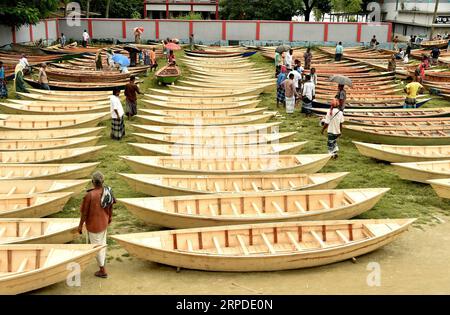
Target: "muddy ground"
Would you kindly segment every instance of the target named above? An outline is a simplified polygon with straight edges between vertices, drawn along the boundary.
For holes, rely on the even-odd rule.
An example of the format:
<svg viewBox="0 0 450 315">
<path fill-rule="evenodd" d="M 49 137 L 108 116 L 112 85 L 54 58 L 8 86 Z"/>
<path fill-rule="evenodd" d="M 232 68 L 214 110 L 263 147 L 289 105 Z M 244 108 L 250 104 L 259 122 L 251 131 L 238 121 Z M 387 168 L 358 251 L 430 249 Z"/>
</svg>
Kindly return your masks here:
<svg viewBox="0 0 450 315">
<path fill-rule="evenodd" d="M 82 273 L 81 287 L 68 287 L 64 282 L 33 292 L 35 294 L 174 294 L 178 295 L 193 294 L 356 294 L 450 294 L 450 217 L 441 217 L 446 222 L 421 229 L 412 228 L 395 241 L 379 250 L 358 258 L 355 263 L 349 260 L 325 266 L 306 269 L 275 272 L 239 273 L 209 272 L 186 270 L 177 273 L 175 268 L 141 260 L 130 256 L 122 249 L 111 250 L 108 254 L 114 257 L 107 266 L 109 279 L 99 279 L 92 275 L 97 270 L 95 261 Z M 368 286 L 367 279 L 372 270 L 366 270 L 371 262 L 380 264 L 381 276 L 380 286 Z"/>
</svg>

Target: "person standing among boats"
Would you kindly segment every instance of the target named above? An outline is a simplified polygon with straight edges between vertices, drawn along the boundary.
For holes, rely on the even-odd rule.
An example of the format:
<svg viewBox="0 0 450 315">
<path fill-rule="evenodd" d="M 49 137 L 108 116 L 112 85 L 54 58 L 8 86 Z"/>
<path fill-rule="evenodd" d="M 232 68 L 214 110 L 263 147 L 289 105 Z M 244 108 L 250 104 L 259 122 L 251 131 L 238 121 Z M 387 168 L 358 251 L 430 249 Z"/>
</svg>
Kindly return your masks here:
<svg viewBox="0 0 450 315">
<path fill-rule="evenodd" d="M 310 69 L 310 74 L 311 80 L 314 84 L 314 86 L 317 86 L 317 79 L 318 81 L 317 77 L 318 79 L 316 72 L 316 67 L 315 69 L 314 67 Z"/>
<path fill-rule="evenodd" d="M 20 62 L 16 65 L 15 70 L 15 76 L 14 80 L 15 86 L 15 90 L 16 92 L 29 93 L 28 89 L 26 87 L 24 79 L 24 75 L 23 71 L 24 67 L 22 63 Z M 16 94 L 16 98 L 20 100 L 20 96 Z"/>
<path fill-rule="evenodd" d="M 65 48 L 64 47 L 66 43 L 66 37 L 63 32 L 62 34 L 61 32 L 60 42 L 61 48 Z"/>
<path fill-rule="evenodd" d="M 6 79 L 4 66 L 2 61 L 0 61 L 0 99 L 7 98 L 8 96 L 7 84 Z"/>
<path fill-rule="evenodd" d="M 279 73 L 280 74 L 282 63 L 282 57 L 280 53 L 276 51 L 275 52 L 274 62 L 275 66 L 275 77 L 278 77 Z"/>
<path fill-rule="evenodd" d="M 277 81 L 277 95 L 276 104 L 278 108 L 279 106 L 279 104 L 284 104 L 285 100 L 285 91 L 283 83 L 286 79 L 287 77 L 286 73 L 287 71 L 285 66 L 283 64 L 280 69 L 280 73 L 278 74 Z"/>
<path fill-rule="evenodd" d="M 292 69 L 293 50 L 291 48 L 285 55 L 284 59 L 284 63 L 287 68 L 288 69 Z"/>
<path fill-rule="evenodd" d="M 102 61 L 101 50 L 99 49 L 96 54 L 95 61 L 96 67 L 96 71 L 102 71 L 103 69 L 103 65 Z"/>
<path fill-rule="evenodd" d="M 194 50 L 195 41 L 194 40 L 194 35 L 192 32 L 189 37 L 189 44 L 191 52 L 193 50 Z"/>
<path fill-rule="evenodd" d="M 345 87 L 343 84 L 339 84 L 337 93 L 335 97 L 337 100 L 339 104 L 338 106 L 341 111 L 344 111 L 345 107 L 346 97 L 346 92 L 344 88 Z"/>
<path fill-rule="evenodd" d="M 311 75 L 306 75 L 305 78 L 305 82 L 303 85 L 302 94 L 301 92 L 302 98 L 302 112 L 304 112 L 307 116 L 311 116 L 311 113 L 312 103 L 315 97 L 315 86 L 311 79 Z"/>
<path fill-rule="evenodd" d="M 110 96 L 110 108 L 112 121 L 111 128 L 111 138 L 115 140 L 121 140 L 125 134 L 124 111 L 119 97 L 120 93 L 120 89 L 116 87 L 113 91 L 113 95 Z"/>
<path fill-rule="evenodd" d="M 398 40 L 399 42 L 398 36 L 395 36 L 394 40 L 393 38 L 393 48 L 396 52 L 398 49 Z"/>
<path fill-rule="evenodd" d="M 85 224 L 88 236 L 88 240 L 90 244 L 103 245 L 107 245 L 107 226 L 111 223 L 112 217 L 113 204 L 116 202 L 112 192 L 112 189 L 104 184 L 104 175 L 98 171 L 92 175 L 92 180 L 93 188 L 87 191 L 83 199 L 80 209 L 81 214 L 78 229 L 79 234 L 82 234 L 83 228 Z M 106 247 L 98 252 L 96 258 L 99 268 L 99 269 L 95 274 L 96 277 L 107 278 L 107 273 L 105 268 L 106 254 Z"/>
<path fill-rule="evenodd" d="M 326 129 L 327 131 L 327 145 L 328 153 L 331 154 L 333 159 L 337 159 L 338 155 L 339 148 L 337 144 L 337 140 L 342 134 L 342 125 L 344 122 L 344 118 L 343 111 L 339 109 L 339 101 L 336 99 L 332 99 L 331 106 L 329 111 L 326 115 L 323 121 L 323 126 L 321 132 L 322 135 Z"/>
<path fill-rule="evenodd" d="M 289 78 L 292 73 L 294 76 L 294 83 L 295 89 L 297 93 L 300 91 L 301 86 L 301 82 L 302 76 L 300 71 L 304 68 L 298 69 L 300 68 L 296 67 L 291 71 L 290 71 L 288 76 Z"/>
<path fill-rule="evenodd" d="M 341 61 L 343 55 L 343 51 L 344 49 L 342 45 L 342 42 L 339 42 L 337 46 L 336 44 L 335 55 L 335 61 Z"/>
<path fill-rule="evenodd" d="M 40 68 L 39 70 L 39 74 L 38 83 L 40 84 L 40 88 L 46 90 L 50 90 L 48 78 L 46 72 L 46 67 L 47 67 L 46 63 L 42 63 Z"/>
<path fill-rule="evenodd" d="M 387 71 L 392 72 L 392 71 L 396 71 L 396 56 L 394 55 L 393 54 L 391 58 L 388 62 L 388 64 Z"/>
<path fill-rule="evenodd" d="M 82 35 L 82 46 L 86 48 L 89 40 L 90 38 L 90 37 L 87 31 L 85 29 Z"/>
<path fill-rule="evenodd" d="M 20 59 L 19 62 L 20 63 L 22 64 L 24 70 L 25 69 L 26 69 L 30 67 L 29 63 L 25 54 L 22 54 Z"/>
<path fill-rule="evenodd" d="M 294 112 L 294 110 L 296 99 L 299 96 L 296 90 L 294 80 L 294 75 L 291 71 L 291 73 L 289 73 L 288 79 L 284 80 L 283 84 L 285 92 L 286 113 L 290 114 Z"/>
<path fill-rule="evenodd" d="M 305 53 L 304 54 L 304 64 L 305 64 L 304 68 L 309 70 L 311 65 L 311 62 L 313 57 L 309 47 L 308 47 Z"/>
<path fill-rule="evenodd" d="M 431 52 L 432 62 L 433 65 L 437 65 L 438 63 L 438 59 L 440 55 L 440 49 L 436 47 L 434 47 Z"/>
<path fill-rule="evenodd" d="M 152 71 L 154 69 L 156 71 L 158 65 L 156 59 L 156 50 L 155 48 L 151 48 L 153 49 L 149 52 L 150 62 L 150 66 L 151 64 L 150 71 Z"/>
<path fill-rule="evenodd" d="M 414 77 L 412 81 L 413 82 L 411 82 L 405 86 L 404 91 L 407 94 L 403 108 L 415 108 L 416 106 L 416 100 L 418 93 L 423 93 L 423 85 L 418 82 L 416 77 Z"/>
<path fill-rule="evenodd" d="M 378 45 L 379 44 L 376 38 L 376 34 L 375 36 L 374 34 L 370 42 L 370 48 L 375 49 L 376 49 L 376 48 Z"/>
<path fill-rule="evenodd" d="M 130 79 L 129 83 L 125 86 L 125 90 L 124 93 L 126 97 L 126 115 L 127 115 L 129 119 L 137 114 L 137 94 L 141 94 L 139 88 L 135 83 L 135 76 L 131 76 Z"/>
</svg>

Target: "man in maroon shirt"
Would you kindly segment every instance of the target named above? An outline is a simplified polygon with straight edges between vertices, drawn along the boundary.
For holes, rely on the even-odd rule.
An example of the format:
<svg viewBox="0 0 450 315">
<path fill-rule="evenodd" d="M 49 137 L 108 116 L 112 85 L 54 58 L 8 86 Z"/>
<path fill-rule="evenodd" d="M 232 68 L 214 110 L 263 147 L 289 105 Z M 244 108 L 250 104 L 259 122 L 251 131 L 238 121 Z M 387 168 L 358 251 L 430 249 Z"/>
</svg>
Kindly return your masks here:
<svg viewBox="0 0 450 315">
<path fill-rule="evenodd" d="M 88 190 L 83 200 L 80 211 L 81 215 L 78 231 L 81 235 L 84 223 L 88 232 L 88 236 L 90 244 L 106 245 L 107 226 L 111 223 L 112 215 L 112 206 L 115 201 L 109 187 L 104 187 L 104 178 L 103 174 L 97 171 L 92 176 L 92 183 L 94 188 Z M 107 274 L 104 266 L 106 257 L 106 247 L 98 253 L 96 258 L 100 269 L 95 274 L 96 277 L 107 278 Z M 110 198 L 108 199 L 108 194 Z"/>
<path fill-rule="evenodd" d="M 130 82 L 125 86 L 125 90 L 124 93 L 126 97 L 126 113 L 129 119 L 137 114 L 137 94 L 141 94 L 141 93 L 138 87 L 135 83 L 135 78 L 136 77 L 132 76 L 130 78 Z"/>
</svg>

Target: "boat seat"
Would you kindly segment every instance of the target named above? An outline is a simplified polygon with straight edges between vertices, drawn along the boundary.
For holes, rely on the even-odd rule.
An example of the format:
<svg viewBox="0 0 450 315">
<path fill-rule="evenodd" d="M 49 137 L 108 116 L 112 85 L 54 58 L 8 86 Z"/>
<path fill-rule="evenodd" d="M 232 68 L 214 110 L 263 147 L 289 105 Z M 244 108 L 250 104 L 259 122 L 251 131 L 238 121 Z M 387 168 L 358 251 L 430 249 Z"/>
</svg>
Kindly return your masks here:
<svg viewBox="0 0 450 315">
<path fill-rule="evenodd" d="M 298 201 L 294 201 L 294 203 L 297 208 L 300 212 L 305 213 L 306 211 L 302 206 L 300 202 Z"/>
<path fill-rule="evenodd" d="M 0 237 L 1 237 L 5 234 L 6 230 L 5 226 L 4 228 L 3 226 L 1 229 L 0 227 Z"/>
<path fill-rule="evenodd" d="M 275 254 L 276 252 L 273 246 L 269 240 L 266 234 L 265 233 L 261 233 L 260 236 L 262 237 L 263 241 L 267 247 L 269 251 L 271 254 Z"/>
<path fill-rule="evenodd" d="M 28 258 L 25 258 L 25 260 L 24 258 L 16 271 L 17 272 L 24 272 L 26 267 L 28 263 Z"/>
<path fill-rule="evenodd" d="M 363 224 L 364 228 L 373 236 L 375 237 L 383 235 L 387 233 L 391 232 L 391 228 L 389 227 L 385 224 L 372 224 L 366 223 L 368 224 Z"/>
<path fill-rule="evenodd" d="M 302 248 L 295 238 L 295 237 L 292 232 L 288 232 L 290 231 L 286 232 L 287 235 L 291 243 L 293 244 L 297 251 L 301 251 L 302 249 Z"/>
<path fill-rule="evenodd" d="M 242 235 L 236 235 L 236 237 L 238 241 L 243 253 L 245 254 L 243 255 L 249 255 L 249 251 L 246 245 Z"/>
<path fill-rule="evenodd" d="M 346 236 L 344 235 L 342 231 L 338 230 L 335 231 L 339 238 L 339 239 L 345 243 L 349 243 L 350 242 Z"/>
<path fill-rule="evenodd" d="M 324 242 L 318 235 L 315 231 L 310 231 L 310 233 L 313 237 L 319 244 L 321 248 L 327 247 L 326 246 L 326 244 Z"/>
</svg>

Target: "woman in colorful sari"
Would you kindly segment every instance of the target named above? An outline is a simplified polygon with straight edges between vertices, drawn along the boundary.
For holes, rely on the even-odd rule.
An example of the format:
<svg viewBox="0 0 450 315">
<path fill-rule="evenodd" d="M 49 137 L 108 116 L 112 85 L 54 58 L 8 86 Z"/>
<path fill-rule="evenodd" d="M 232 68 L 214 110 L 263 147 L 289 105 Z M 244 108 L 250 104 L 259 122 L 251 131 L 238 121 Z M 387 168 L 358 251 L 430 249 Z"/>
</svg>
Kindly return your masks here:
<svg viewBox="0 0 450 315">
<path fill-rule="evenodd" d="M 4 67 L 2 61 L 0 61 L 0 99 L 5 98 L 7 98 L 8 95 L 7 86 Z"/>
</svg>

